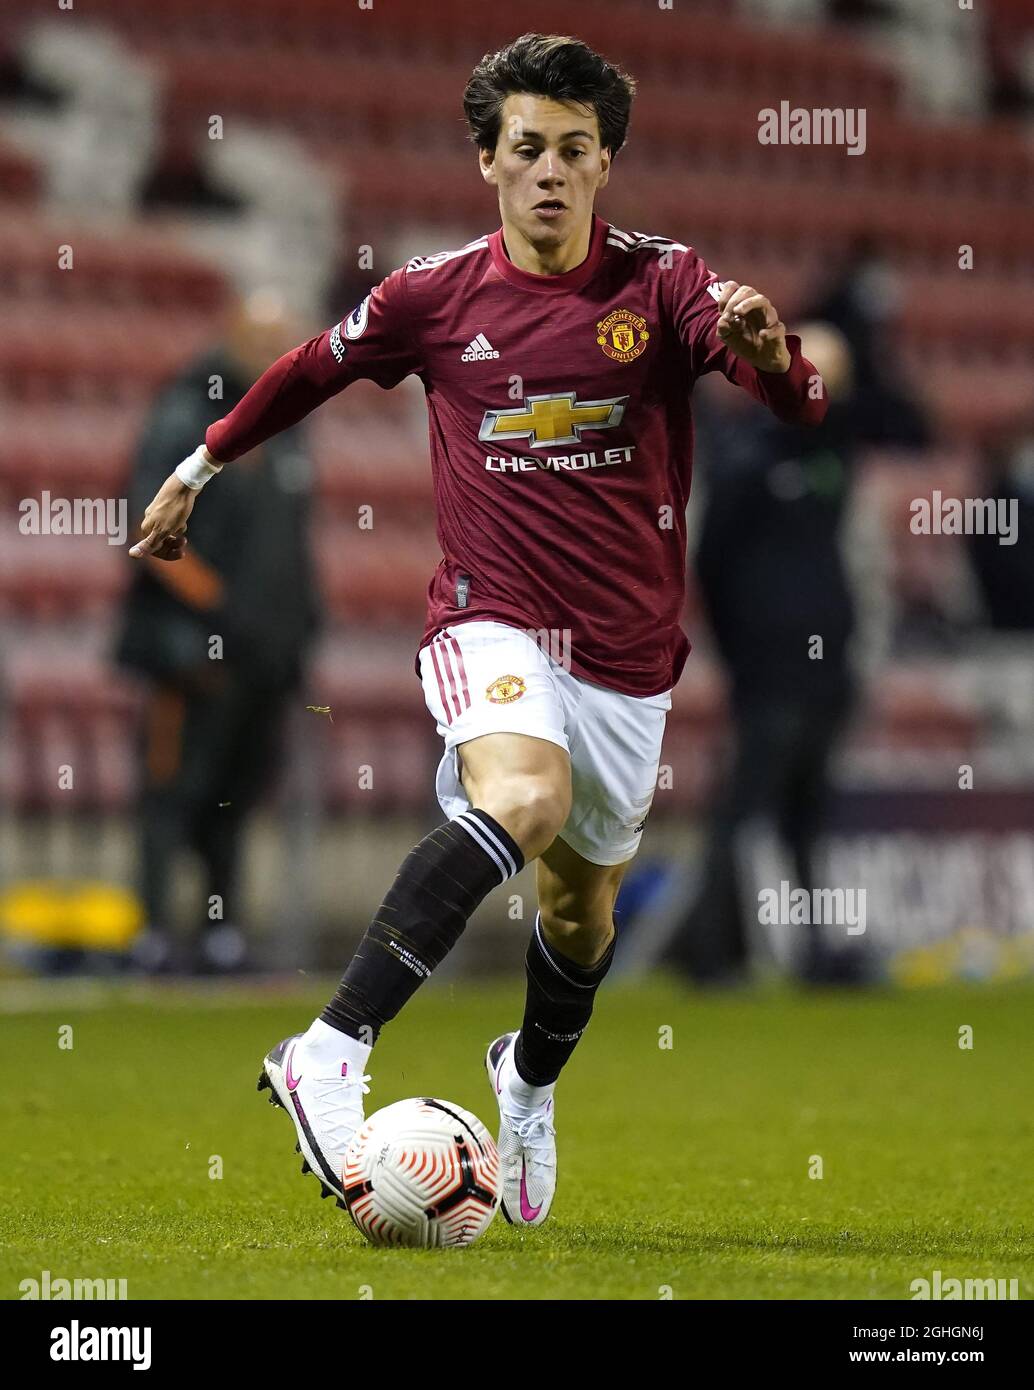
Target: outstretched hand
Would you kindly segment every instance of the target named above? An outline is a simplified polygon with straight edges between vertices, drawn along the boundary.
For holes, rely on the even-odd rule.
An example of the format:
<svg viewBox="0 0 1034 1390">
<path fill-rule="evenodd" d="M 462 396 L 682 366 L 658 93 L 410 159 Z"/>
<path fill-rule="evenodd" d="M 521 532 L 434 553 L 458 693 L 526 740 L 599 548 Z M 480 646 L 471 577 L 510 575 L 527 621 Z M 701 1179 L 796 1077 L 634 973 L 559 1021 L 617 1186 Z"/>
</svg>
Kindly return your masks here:
<svg viewBox="0 0 1034 1390">
<path fill-rule="evenodd" d="M 141 527 L 141 538 L 128 550 L 131 557 L 151 557 L 168 561 L 180 560 L 186 549 L 186 523 L 194 504 L 196 491 L 188 487 L 173 473 L 166 480 L 146 510 Z"/>
</svg>

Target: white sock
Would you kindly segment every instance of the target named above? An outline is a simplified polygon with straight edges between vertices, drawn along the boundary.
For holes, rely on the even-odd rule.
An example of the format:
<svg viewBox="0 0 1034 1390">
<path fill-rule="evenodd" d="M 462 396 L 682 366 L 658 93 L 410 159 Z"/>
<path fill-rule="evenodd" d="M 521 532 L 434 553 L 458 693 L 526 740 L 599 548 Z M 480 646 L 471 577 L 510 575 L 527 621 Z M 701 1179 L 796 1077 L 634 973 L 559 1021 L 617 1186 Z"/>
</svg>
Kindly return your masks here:
<svg viewBox="0 0 1034 1390">
<path fill-rule="evenodd" d="M 373 1046 L 364 1044 L 317 1018 L 302 1037 L 300 1044 L 317 1063 L 337 1067 L 343 1062 L 348 1062 L 348 1073 L 353 1076 L 363 1076 Z"/>
<path fill-rule="evenodd" d="M 514 1049 L 511 1048 L 504 1061 L 502 1069 L 502 1080 L 503 1090 L 507 1098 L 507 1113 L 513 1114 L 517 1118 L 526 1118 L 543 1111 L 552 1097 L 555 1089 L 556 1082 L 543 1086 L 535 1086 L 521 1079 L 514 1063 Z"/>
</svg>

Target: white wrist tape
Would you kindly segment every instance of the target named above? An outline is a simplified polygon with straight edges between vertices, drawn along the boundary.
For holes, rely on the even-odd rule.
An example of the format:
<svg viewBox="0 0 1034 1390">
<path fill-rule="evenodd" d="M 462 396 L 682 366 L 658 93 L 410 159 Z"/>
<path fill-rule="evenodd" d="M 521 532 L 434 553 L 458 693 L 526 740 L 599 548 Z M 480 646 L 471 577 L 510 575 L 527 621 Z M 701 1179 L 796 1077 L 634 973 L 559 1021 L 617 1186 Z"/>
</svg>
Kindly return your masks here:
<svg viewBox="0 0 1034 1390">
<path fill-rule="evenodd" d="M 198 492 L 212 478 L 221 471 L 223 465 L 210 463 L 204 457 L 204 445 L 201 445 L 175 468 L 175 475 L 189 488 Z"/>
</svg>

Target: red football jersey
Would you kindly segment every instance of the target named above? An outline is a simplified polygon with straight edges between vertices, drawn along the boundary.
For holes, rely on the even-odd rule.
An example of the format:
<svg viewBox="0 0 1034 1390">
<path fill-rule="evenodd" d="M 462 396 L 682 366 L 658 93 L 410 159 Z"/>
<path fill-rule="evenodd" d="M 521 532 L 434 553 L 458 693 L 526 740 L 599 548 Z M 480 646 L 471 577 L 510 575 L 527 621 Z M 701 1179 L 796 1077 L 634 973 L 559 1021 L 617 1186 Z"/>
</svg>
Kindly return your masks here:
<svg viewBox="0 0 1034 1390">
<path fill-rule="evenodd" d="M 228 416 L 210 426 L 205 443 L 216 459 L 229 462 L 295 422 L 355 380 L 367 377 L 385 389 L 416 373 L 427 395 L 431 462 L 442 560 L 430 583 L 425 643 L 443 626 L 489 618 L 549 637 L 551 655 L 563 654 L 575 676 L 640 697 L 665 692 L 678 680 L 690 645 L 679 624 L 685 589 L 687 504 L 692 466 L 691 390 L 698 376 L 719 369 L 787 421 L 820 422 L 826 410 L 825 392 L 795 337 L 788 338 L 793 363 L 786 374 L 758 372 L 726 349 L 716 335 L 718 280 L 691 248 L 667 239 L 622 231 L 595 216 L 587 259 L 568 273 L 547 277 L 520 270 L 507 257 L 501 229 L 458 250 L 417 258 L 388 276 L 344 321 L 277 360 Z"/>
</svg>

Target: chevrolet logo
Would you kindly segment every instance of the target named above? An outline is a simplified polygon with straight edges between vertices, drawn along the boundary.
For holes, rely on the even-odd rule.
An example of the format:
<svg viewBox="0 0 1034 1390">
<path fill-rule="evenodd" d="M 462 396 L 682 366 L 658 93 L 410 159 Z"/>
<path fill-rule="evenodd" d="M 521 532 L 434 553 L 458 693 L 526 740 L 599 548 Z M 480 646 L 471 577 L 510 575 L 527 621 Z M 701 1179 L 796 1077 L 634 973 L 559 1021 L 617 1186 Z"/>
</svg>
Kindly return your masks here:
<svg viewBox="0 0 1034 1390">
<path fill-rule="evenodd" d="M 511 409 L 485 411 L 478 438 L 484 442 L 511 439 L 529 439 L 532 447 L 547 447 L 581 442 L 583 430 L 599 430 L 613 428 L 621 424 L 628 396 L 578 403 L 573 392 L 525 397 L 524 406 Z"/>
</svg>

